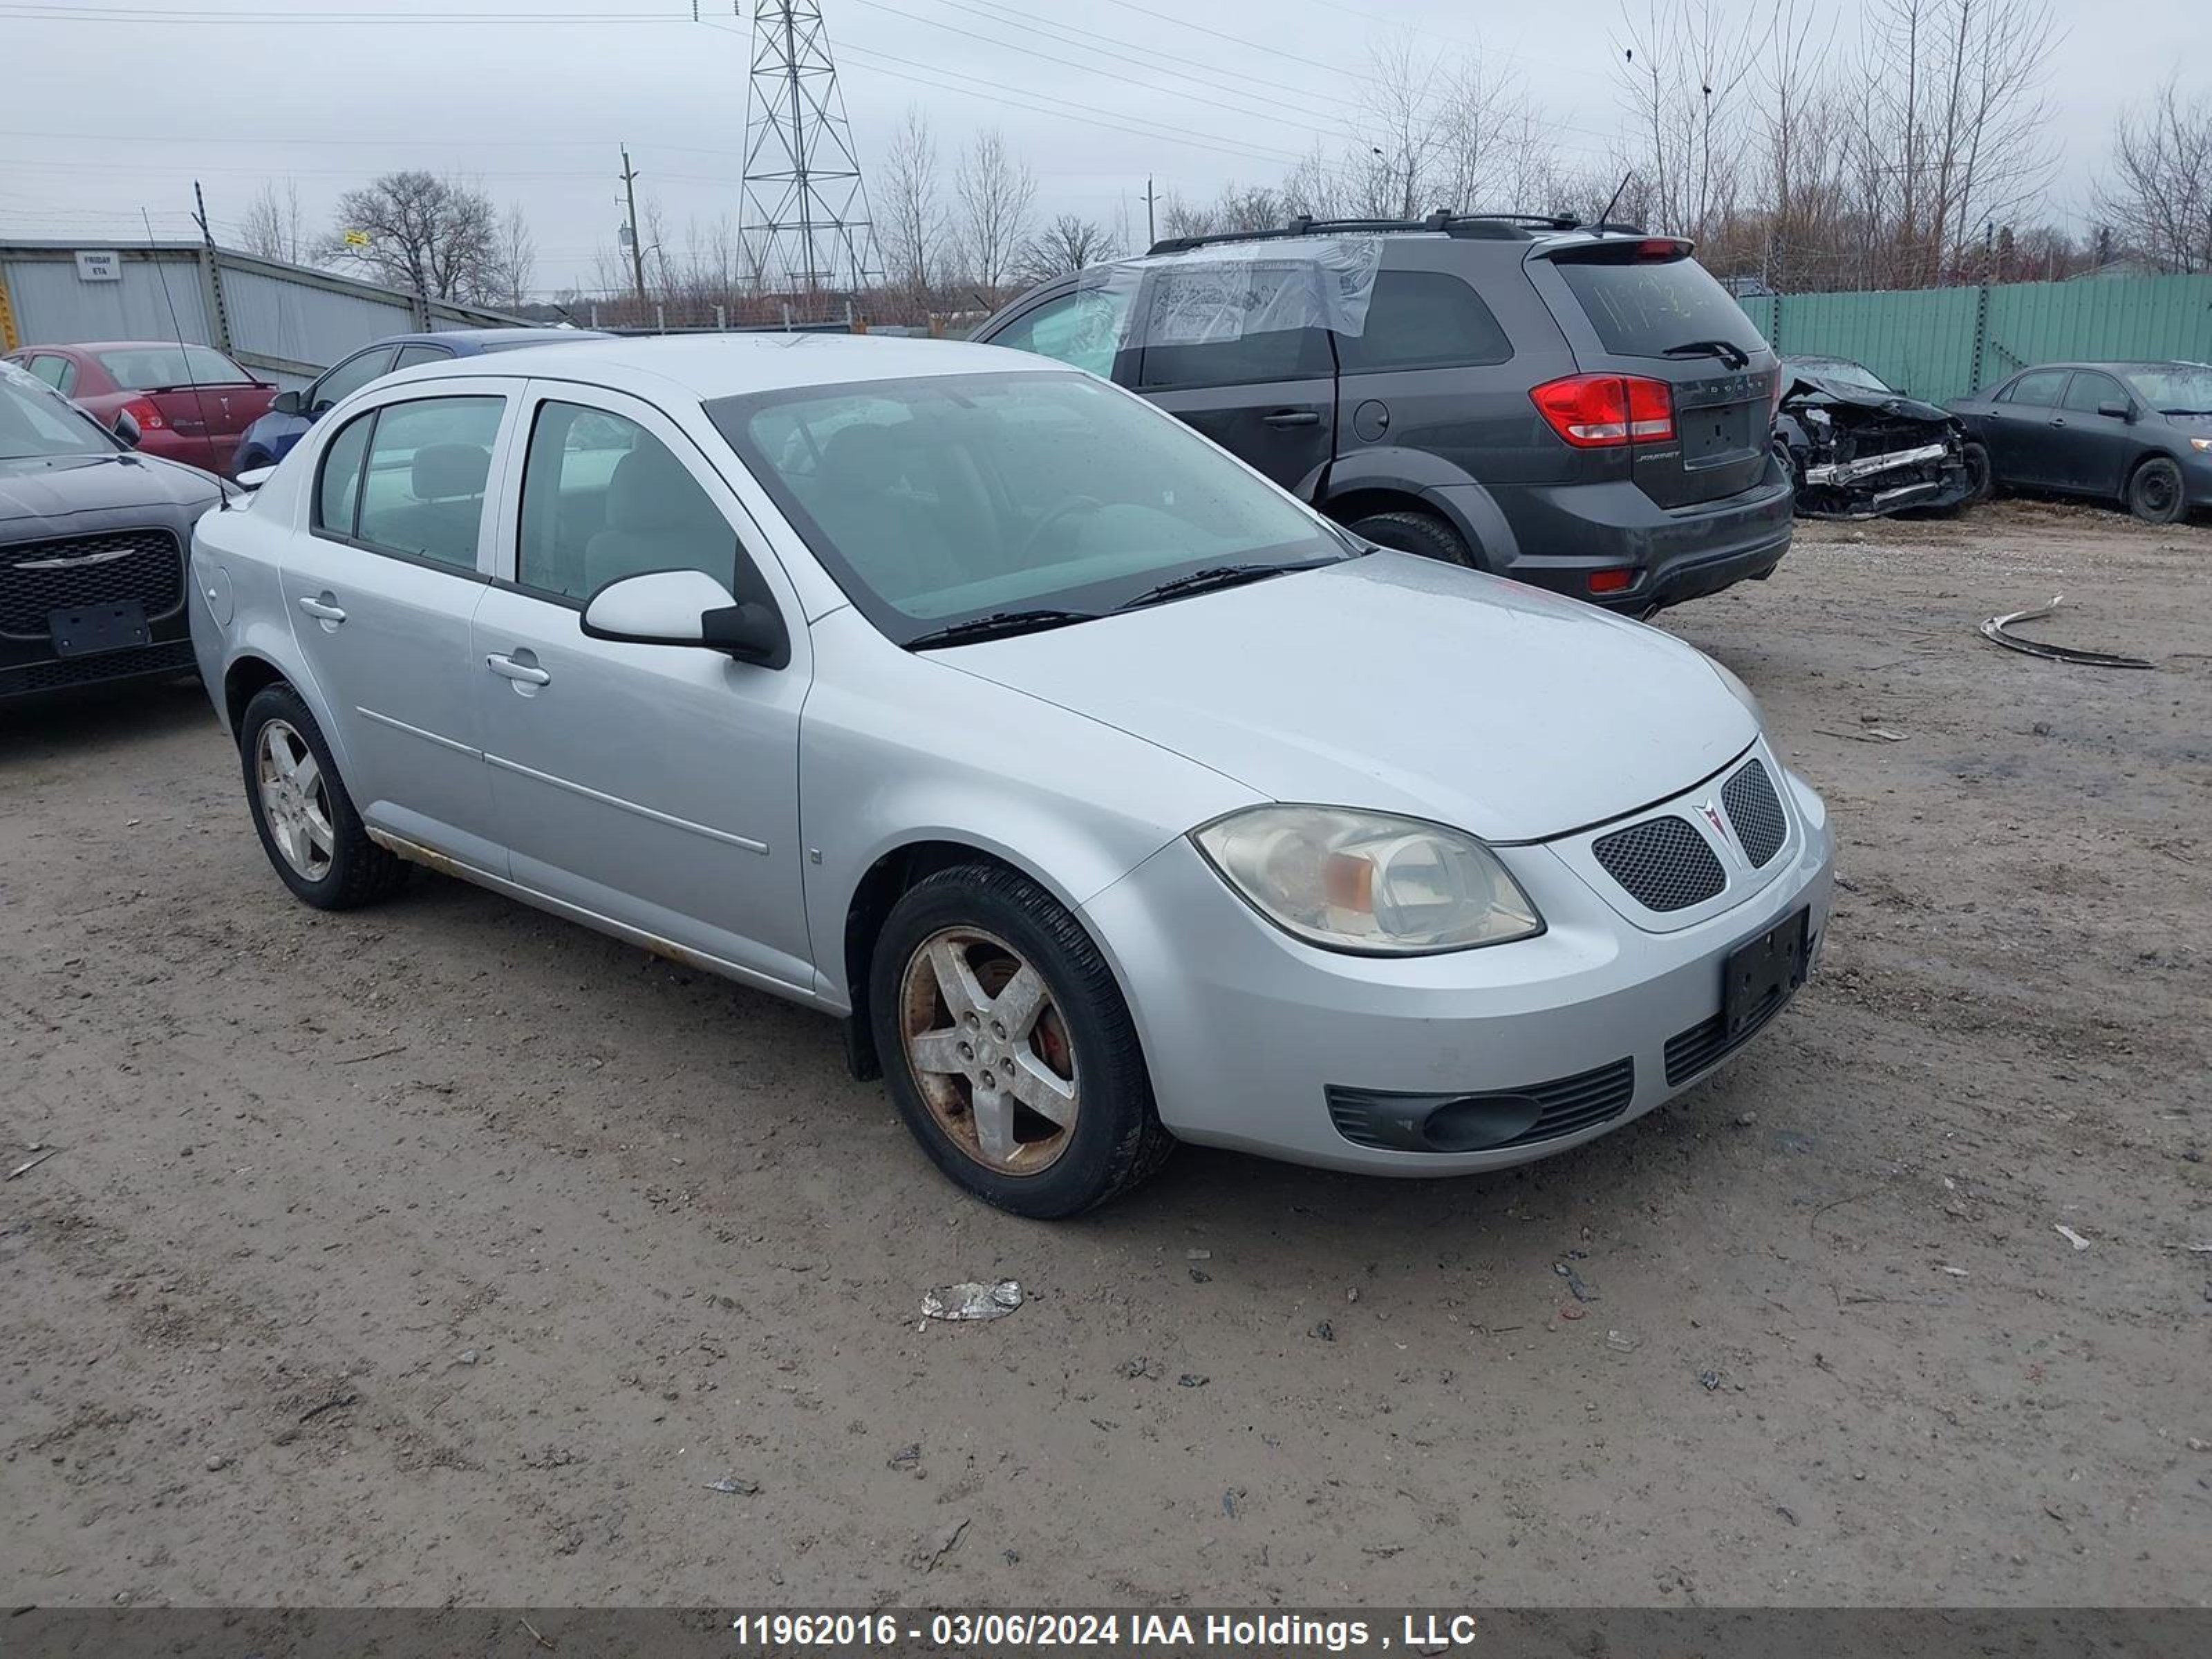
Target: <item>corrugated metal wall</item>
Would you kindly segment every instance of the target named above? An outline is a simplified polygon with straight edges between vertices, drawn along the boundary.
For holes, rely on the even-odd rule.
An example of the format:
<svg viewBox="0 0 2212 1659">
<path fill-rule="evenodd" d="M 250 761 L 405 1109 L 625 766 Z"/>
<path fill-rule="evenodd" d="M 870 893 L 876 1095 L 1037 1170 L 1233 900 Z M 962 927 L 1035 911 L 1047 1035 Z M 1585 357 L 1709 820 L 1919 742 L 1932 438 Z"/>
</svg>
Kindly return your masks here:
<svg viewBox="0 0 2212 1659">
<path fill-rule="evenodd" d="M 1864 362 L 1891 384 L 1921 398 L 1938 402 L 1967 394 L 2029 363 L 2069 359 L 2212 359 L 2212 275 L 2100 280 L 1907 291 L 1748 296 L 1738 302 L 1764 335 L 1786 355 L 1836 355 Z"/>
<path fill-rule="evenodd" d="M 212 258 L 232 353 L 243 365 L 286 386 L 304 386 L 323 368 L 363 344 L 381 337 L 423 330 L 508 325 L 521 321 L 503 313 L 441 301 L 422 301 L 410 294 L 334 274 L 221 250 Z M 94 339 L 167 339 L 180 332 L 187 341 L 223 345 L 210 311 L 207 255 L 196 243 L 117 249 L 121 281 L 86 281 L 79 273 L 73 247 L 52 242 L 0 246 L 0 276 L 20 343 L 62 343 Z"/>
</svg>

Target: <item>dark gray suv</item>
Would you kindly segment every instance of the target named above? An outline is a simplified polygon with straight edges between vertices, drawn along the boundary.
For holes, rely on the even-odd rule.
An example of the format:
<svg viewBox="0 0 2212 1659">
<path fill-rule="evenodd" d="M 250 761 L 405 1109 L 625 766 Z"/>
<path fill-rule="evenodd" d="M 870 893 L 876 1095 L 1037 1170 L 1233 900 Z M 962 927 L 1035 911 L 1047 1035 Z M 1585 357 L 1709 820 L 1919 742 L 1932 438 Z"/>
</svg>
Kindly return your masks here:
<svg viewBox="0 0 2212 1659">
<path fill-rule="evenodd" d="M 1073 362 L 1142 393 L 1359 533 L 1380 544 L 1480 568 L 1639 616 L 1771 573 L 1790 543 L 1793 490 L 1770 445 L 1780 363 L 1744 313 L 1678 240 L 1559 219 L 1440 214 L 1416 222 L 1295 220 L 1279 231 L 1158 242 L 1147 256 L 1059 279 L 1025 294 L 987 321 L 973 337 Z M 1327 325 L 1310 312 L 1291 328 L 1265 288 L 1310 248 L 1323 259 L 1370 241 L 1377 246 L 1358 331 Z M 1191 261 L 1235 258 L 1254 326 L 1242 331 L 1159 328 L 1164 308 L 1187 321 Z"/>
</svg>

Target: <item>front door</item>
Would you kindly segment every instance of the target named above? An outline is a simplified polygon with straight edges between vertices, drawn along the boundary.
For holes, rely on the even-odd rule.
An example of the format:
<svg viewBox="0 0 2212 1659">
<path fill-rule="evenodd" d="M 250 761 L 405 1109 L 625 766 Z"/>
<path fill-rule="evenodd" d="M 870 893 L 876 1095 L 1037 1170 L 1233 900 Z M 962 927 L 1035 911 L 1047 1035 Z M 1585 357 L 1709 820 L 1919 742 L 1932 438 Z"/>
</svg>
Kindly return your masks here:
<svg viewBox="0 0 2212 1659">
<path fill-rule="evenodd" d="M 511 485 L 499 538 L 501 576 L 475 614 L 471 678 L 491 786 L 513 879 L 556 901 L 784 987 L 811 990 L 813 978 L 801 889 L 797 788 L 798 724 L 811 665 L 797 600 L 748 516 L 690 437 L 658 409 L 618 394 L 555 382 L 532 382 L 519 489 Z M 586 638 L 579 625 L 587 597 L 620 577 L 673 568 L 702 569 L 739 597 L 776 604 L 792 628 L 794 660 L 779 671 L 744 664 L 705 647 L 624 644 Z"/>
<path fill-rule="evenodd" d="M 2140 442 L 2125 414 L 2103 414 L 2104 409 L 2128 410 L 2132 399 L 2115 378 L 2100 372 L 2077 369 L 2073 375 L 2053 420 L 2052 485 L 2069 490 L 2108 497 L 2120 496 L 2130 461 Z"/>
<path fill-rule="evenodd" d="M 292 538 L 283 565 L 282 586 L 295 637 L 332 719 L 347 786 L 367 822 L 499 874 L 504 870 L 481 757 L 470 623 L 486 587 L 481 567 L 488 483 L 510 403 L 498 382 L 441 381 L 436 396 L 391 401 L 353 416 L 319 451 L 307 533 Z"/>
<path fill-rule="evenodd" d="M 2012 383 L 2008 394 L 1992 403 L 1986 424 L 1996 474 L 2005 483 L 2045 488 L 2054 487 L 2059 468 L 2056 457 L 2057 435 L 2051 425 L 2066 385 L 2069 372 L 2062 368 L 2029 372 Z"/>
</svg>

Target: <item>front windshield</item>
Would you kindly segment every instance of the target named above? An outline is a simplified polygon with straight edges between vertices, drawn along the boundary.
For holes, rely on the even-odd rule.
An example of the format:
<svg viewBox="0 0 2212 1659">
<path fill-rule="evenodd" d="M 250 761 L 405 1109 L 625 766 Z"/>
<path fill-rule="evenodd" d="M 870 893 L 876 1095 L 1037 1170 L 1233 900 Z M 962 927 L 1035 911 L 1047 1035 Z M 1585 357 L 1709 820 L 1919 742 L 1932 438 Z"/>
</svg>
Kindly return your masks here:
<svg viewBox="0 0 2212 1659">
<path fill-rule="evenodd" d="M 2162 413 L 2212 415 L 2212 365 L 2175 364 L 2129 369 L 2127 377 L 2146 404 Z"/>
<path fill-rule="evenodd" d="M 790 390 L 710 402 L 706 410 L 865 616 L 900 644 L 973 619 L 1036 608 L 1101 613 L 1183 574 L 1226 566 L 1295 564 L 1349 556 L 1349 549 L 1300 507 L 1195 434 L 1127 395 L 1080 374 L 1050 372 L 935 376 Z"/>
<path fill-rule="evenodd" d="M 0 364 L 0 460 L 112 453 L 116 448 L 89 420 L 42 384 L 10 364 Z"/>
</svg>

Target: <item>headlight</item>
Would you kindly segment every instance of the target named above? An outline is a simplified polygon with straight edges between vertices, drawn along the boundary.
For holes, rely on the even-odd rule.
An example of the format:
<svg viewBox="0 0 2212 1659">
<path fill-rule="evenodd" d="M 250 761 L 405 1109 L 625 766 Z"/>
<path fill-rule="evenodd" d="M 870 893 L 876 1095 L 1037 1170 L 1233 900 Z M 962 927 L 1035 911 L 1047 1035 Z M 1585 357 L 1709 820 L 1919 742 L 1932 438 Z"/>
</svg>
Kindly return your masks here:
<svg viewBox="0 0 2212 1659">
<path fill-rule="evenodd" d="M 1755 695 L 1741 679 L 1724 665 L 1716 659 L 1708 658 L 1709 661 L 1729 690 L 1750 713 L 1756 725 L 1764 730 L 1763 709 Z"/>
<path fill-rule="evenodd" d="M 1455 951 L 1530 937 L 1545 930 L 1534 906 L 1492 852 L 1471 836 L 1424 821 L 1333 807 L 1268 805 L 1237 812 L 1193 832 L 1194 842 L 1229 884 L 1265 916 L 1295 936 L 1326 948 L 1359 953 L 1410 955 Z"/>
</svg>

